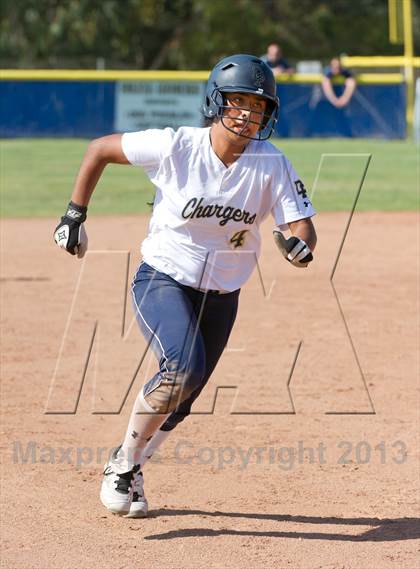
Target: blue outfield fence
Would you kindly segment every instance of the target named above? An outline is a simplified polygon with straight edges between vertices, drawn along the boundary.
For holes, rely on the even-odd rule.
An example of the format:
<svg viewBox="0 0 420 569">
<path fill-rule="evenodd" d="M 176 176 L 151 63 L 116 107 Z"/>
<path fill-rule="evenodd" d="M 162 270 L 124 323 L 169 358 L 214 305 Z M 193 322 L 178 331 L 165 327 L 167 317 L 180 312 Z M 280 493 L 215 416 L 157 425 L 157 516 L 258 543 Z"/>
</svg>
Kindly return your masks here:
<svg viewBox="0 0 420 569">
<path fill-rule="evenodd" d="M 120 130 L 139 130 L 143 128 L 170 126 L 176 127 L 185 124 L 200 126 L 199 106 L 205 82 L 144 81 L 12 80 L 1 80 L 0 137 L 81 137 L 92 138 Z M 406 137 L 406 89 L 404 83 L 358 85 L 350 104 L 343 109 L 336 109 L 325 99 L 320 85 L 315 83 L 279 83 L 278 89 L 281 105 L 276 134 L 281 137 L 361 137 L 391 139 L 402 139 Z M 334 85 L 337 92 L 342 91 L 343 85 Z"/>
<path fill-rule="evenodd" d="M 92 137 L 108 134 L 113 131 L 114 111 L 114 100 L 115 84 L 111 82 L 59 81 L 1 81 L 0 137 Z"/>
<path fill-rule="evenodd" d="M 281 104 L 277 132 L 279 137 L 299 137 L 303 138 L 318 137 L 358 137 L 392 139 L 402 139 L 406 137 L 406 91 L 405 84 L 366 85 L 359 85 L 356 90 L 350 102 L 345 108 L 339 109 L 333 106 L 324 96 L 320 85 L 309 84 L 297 85 L 282 84 L 278 85 L 278 94 Z M 341 94 L 345 87 L 335 84 L 334 89 L 337 95 Z"/>
</svg>

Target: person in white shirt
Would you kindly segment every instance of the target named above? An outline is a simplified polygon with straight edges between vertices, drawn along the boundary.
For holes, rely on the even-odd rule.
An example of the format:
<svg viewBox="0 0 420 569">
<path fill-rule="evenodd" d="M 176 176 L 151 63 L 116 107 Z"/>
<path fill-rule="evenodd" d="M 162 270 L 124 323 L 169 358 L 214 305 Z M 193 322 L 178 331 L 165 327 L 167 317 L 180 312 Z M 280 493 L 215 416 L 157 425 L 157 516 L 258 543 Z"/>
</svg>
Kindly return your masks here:
<svg viewBox="0 0 420 569">
<path fill-rule="evenodd" d="M 148 234 L 141 247 L 143 259 L 134 278 L 132 289 L 134 308 L 141 331 L 152 348 L 159 362 L 159 371 L 144 385 L 135 402 L 123 443 L 114 452 L 105 468 L 100 497 L 102 502 L 111 512 L 129 517 L 147 516 L 148 504 L 144 495 L 142 467 L 173 430 L 190 412 L 191 406 L 209 379 L 226 345 L 235 320 L 240 290 L 255 268 L 260 251 L 260 224 L 271 213 L 276 226 L 275 238 L 285 258 L 296 267 L 306 267 L 311 260 L 317 237 L 311 218 L 315 213 L 304 186 L 287 158 L 268 141 L 275 127 L 279 104 L 273 72 L 261 59 L 251 55 L 238 54 L 225 58 L 214 67 L 207 84 L 202 113 L 211 125 L 204 128 L 182 127 L 175 131 L 169 128 L 106 136 L 91 142 L 81 165 L 69 205 L 54 233 L 56 244 L 73 255 L 83 256 L 88 245 L 84 227 L 89 199 L 107 163 L 131 164 L 142 167 L 157 189 Z M 290 228 L 292 236 L 286 240 L 280 232 Z"/>
</svg>

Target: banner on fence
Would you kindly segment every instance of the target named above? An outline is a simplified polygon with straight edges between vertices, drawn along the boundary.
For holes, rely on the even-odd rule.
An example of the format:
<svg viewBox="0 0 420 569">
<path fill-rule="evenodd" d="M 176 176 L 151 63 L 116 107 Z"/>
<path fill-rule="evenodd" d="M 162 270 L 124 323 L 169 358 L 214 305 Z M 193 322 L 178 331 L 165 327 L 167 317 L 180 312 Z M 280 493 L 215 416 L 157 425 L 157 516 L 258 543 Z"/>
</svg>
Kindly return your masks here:
<svg viewBox="0 0 420 569">
<path fill-rule="evenodd" d="M 116 84 L 115 113 L 115 130 L 121 132 L 141 130 L 151 128 L 160 128 L 171 127 L 175 129 L 181 125 L 188 126 L 200 126 L 202 121 L 200 110 L 204 94 L 204 83 L 196 81 L 151 81 L 145 82 L 131 81 L 121 81 Z"/>
</svg>

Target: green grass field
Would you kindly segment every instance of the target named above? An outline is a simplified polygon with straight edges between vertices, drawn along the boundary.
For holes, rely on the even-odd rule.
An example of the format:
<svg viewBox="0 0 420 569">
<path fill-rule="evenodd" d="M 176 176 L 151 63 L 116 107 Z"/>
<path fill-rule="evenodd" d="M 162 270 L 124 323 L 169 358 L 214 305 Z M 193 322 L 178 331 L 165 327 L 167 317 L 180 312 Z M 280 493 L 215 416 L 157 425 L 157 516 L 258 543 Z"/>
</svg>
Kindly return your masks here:
<svg viewBox="0 0 420 569">
<path fill-rule="evenodd" d="M 387 211 L 416 210 L 419 204 L 419 145 L 402 141 L 389 141 L 325 139 L 309 139 L 305 140 L 283 140 L 275 142 L 291 160 L 309 190 L 314 189 L 313 201 L 318 211 L 338 211 L 349 210 L 353 203 L 367 159 L 366 153 L 373 155 L 357 207 L 358 211 L 377 210 Z M 77 139 L 9 139 L 0 141 L 0 162 L 1 214 L 5 217 L 28 216 L 32 217 L 51 216 L 56 217 L 61 215 L 70 197 L 72 185 L 88 141 Z M 140 168 L 112 165 L 107 167 L 90 204 L 90 215 L 119 214 L 132 214 L 151 211 L 147 203 L 153 198 L 153 187 Z M 318 168 L 323 154 L 322 167 Z"/>
</svg>

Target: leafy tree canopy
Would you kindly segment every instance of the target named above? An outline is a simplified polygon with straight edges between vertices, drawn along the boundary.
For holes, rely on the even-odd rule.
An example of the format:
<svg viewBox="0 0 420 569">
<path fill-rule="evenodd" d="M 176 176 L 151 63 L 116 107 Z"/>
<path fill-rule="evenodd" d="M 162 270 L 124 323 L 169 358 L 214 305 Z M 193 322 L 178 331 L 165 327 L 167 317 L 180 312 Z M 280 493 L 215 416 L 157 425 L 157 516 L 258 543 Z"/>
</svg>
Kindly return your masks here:
<svg viewBox="0 0 420 569">
<path fill-rule="evenodd" d="M 220 58 L 231 53 L 245 52 L 261 55 L 270 41 L 277 41 L 282 45 L 285 56 L 291 60 L 308 59 L 328 60 L 332 55 L 343 53 L 354 55 L 396 55 L 402 53 L 402 46 L 390 44 L 388 36 L 388 4 L 385 0 L 238 0 L 2 0 L 0 11 L 0 63 L 2 67 L 95 67 L 98 58 L 103 58 L 107 68 L 156 69 L 208 69 Z M 414 31 L 416 53 L 420 53 L 420 0 L 413 0 Z"/>
</svg>

